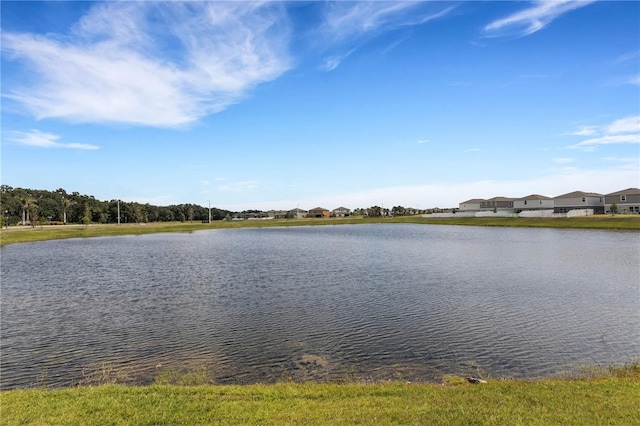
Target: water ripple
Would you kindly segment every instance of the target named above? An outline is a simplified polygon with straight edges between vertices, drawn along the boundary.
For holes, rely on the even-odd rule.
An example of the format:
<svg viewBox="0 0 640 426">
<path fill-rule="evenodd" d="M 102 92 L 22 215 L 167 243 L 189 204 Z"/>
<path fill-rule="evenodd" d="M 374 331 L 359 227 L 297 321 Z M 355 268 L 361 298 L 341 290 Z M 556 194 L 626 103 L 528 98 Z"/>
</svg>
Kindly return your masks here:
<svg viewBox="0 0 640 426">
<path fill-rule="evenodd" d="M 640 240 L 635 232 L 479 228 L 405 225 L 362 225 L 358 226 L 225 230 L 177 234 L 56 241 L 2 247 L 1 343 L 0 386 L 4 389 L 39 385 L 62 386 L 104 380 L 116 380 L 129 383 L 150 383 L 160 371 L 206 368 L 218 383 L 274 382 L 280 380 L 432 380 L 442 374 L 480 373 L 486 376 L 533 377 L 552 375 L 580 364 L 622 363 L 640 355 L 640 313 L 637 308 Z"/>
</svg>

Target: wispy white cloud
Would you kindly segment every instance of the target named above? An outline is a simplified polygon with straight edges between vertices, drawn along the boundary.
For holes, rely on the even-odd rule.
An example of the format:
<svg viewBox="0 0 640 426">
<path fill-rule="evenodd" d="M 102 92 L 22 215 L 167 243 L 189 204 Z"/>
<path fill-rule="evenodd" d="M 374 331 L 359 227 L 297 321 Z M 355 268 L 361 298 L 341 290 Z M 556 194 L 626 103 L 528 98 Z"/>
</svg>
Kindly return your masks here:
<svg viewBox="0 0 640 426">
<path fill-rule="evenodd" d="M 363 1 L 349 2 L 338 1 L 326 3 L 324 10 L 323 21 L 319 29 L 319 33 L 329 46 L 341 46 L 348 41 L 351 45 L 347 54 L 328 55 L 324 60 L 324 68 L 328 71 L 334 70 L 348 57 L 367 39 L 388 31 L 400 28 L 421 25 L 449 14 L 456 7 L 451 5 L 443 8 L 440 4 L 418 1 Z M 384 49 L 388 51 L 398 45 L 402 39 Z"/>
<path fill-rule="evenodd" d="M 597 137 L 588 139 L 574 145 L 568 146 L 571 148 L 580 149 L 588 151 L 594 151 L 600 145 L 625 144 L 640 144 L 640 115 L 618 119 L 609 125 L 597 127 L 593 126 L 588 126 L 593 128 L 595 132 L 587 134 L 590 136 L 593 135 Z M 579 136 L 584 136 L 579 134 Z"/>
<path fill-rule="evenodd" d="M 42 148 L 64 148 L 69 149 L 92 150 L 100 149 L 95 145 L 80 143 L 59 143 L 60 136 L 54 134 L 42 132 L 36 129 L 31 130 L 27 132 L 14 131 L 9 132 L 8 139 L 13 142 L 18 144 Z"/>
<path fill-rule="evenodd" d="M 613 76 L 607 79 L 606 84 L 612 86 L 624 86 L 629 85 L 636 86 L 640 85 L 640 74 L 634 75 L 627 74 L 623 75 Z"/>
<path fill-rule="evenodd" d="M 625 73 L 610 78 L 608 83 L 615 86 L 622 85 L 632 85 L 636 86 L 640 85 L 640 75 L 638 72 L 638 68 L 640 56 L 640 50 L 633 50 L 620 55 L 611 62 L 617 70 L 625 69 Z"/>
<path fill-rule="evenodd" d="M 188 124 L 208 114 L 217 112 L 236 102 L 257 84 L 275 79 L 291 67 L 287 50 L 289 30 L 283 3 L 274 2 L 190 2 L 184 3 L 113 2 L 96 4 L 69 35 L 39 35 L 27 33 L 2 32 L 2 49 L 8 59 L 24 62 L 38 77 L 4 93 L 5 98 L 20 104 L 38 118 L 61 118 L 77 122 L 107 122 L 164 127 L 173 127 Z"/>
<path fill-rule="evenodd" d="M 632 133 L 636 133 L 636 134 L 640 132 L 640 115 L 638 115 L 616 120 L 611 124 L 606 127 L 607 133 L 614 134 L 624 133 L 627 134 Z"/>
<path fill-rule="evenodd" d="M 569 148 L 580 149 L 590 151 L 594 151 L 599 145 L 624 144 L 640 144 L 640 115 L 636 116 L 632 116 L 616 120 L 609 125 L 597 127 L 593 126 L 594 132 L 588 134 L 597 136 L 586 140 L 576 144 L 569 146 Z"/>
<path fill-rule="evenodd" d="M 325 11 L 323 27 L 325 34 L 335 40 L 343 40 L 357 37 L 384 29 L 396 28 L 423 24 L 427 22 L 447 15 L 455 6 L 451 6 L 434 10 L 425 3 L 418 1 L 412 1 L 378 2 L 374 1 L 366 2 L 339 2 L 328 3 Z"/>
<path fill-rule="evenodd" d="M 621 64 L 636 60 L 636 59 L 640 58 L 640 50 L 633 50 L 619 56 L 614 60 L 614 64 Z"/>
<path fill-rule="evenodd" d="M 506 17 L 494 21 L 484 27 L 484 31 L 487 36 L 494 36 L 511 35 L 524 36 L 532 34 L 544 28 L 551 22 L 567 12 L 586 6 L 596 0 L 539 0 L 532 2 L 530 7 Z"/>
<path fill-rule="evenodd" d="M 431 140 L 427 139 L 421 139 L 416 141 L 416 144 L 427 144 L 431 142 Z"/>
<path fill-rule="evenodd" d="M 583 136 L 590 136 L 595 134 L 598 132 L 598 128 L 595 126 L 582 126 L 577 129 L 569 132 L 564 133 L 564 135 Z"/>
<path fill-rule="evenodd" d="M 356 49 L 352 49 L 347 52 L 342 54 L 337 55 L 329 56 L 323 59 L 323 69 L 328 72 L 333 70 L 339 67 L 341 63 L 351 55 Z"/>
</svg>

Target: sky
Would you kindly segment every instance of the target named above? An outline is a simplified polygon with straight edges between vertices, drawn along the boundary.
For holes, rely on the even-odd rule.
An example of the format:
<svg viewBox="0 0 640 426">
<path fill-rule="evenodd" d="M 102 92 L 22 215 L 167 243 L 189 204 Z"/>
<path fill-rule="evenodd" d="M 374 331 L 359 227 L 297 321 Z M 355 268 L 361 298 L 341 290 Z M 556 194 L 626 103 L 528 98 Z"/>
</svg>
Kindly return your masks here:
<svg viewBox="0 0 640 426">
<path fill-rule="evenodd" d="M 577 190 L 604 194 L 640 185 L 640 1 L 435 1 L 421 2 L 273 1 L 173 2 L 1 1 L 1 184 L 16 187 L 77 192 L 105 200 L 117 199 L 159 205 L 190 203 L 236 211 L 258 209 L 393 207 L 447 208 L 471 198 L 516 197 L 538 194 L 552 197 Z"/>
</svg>

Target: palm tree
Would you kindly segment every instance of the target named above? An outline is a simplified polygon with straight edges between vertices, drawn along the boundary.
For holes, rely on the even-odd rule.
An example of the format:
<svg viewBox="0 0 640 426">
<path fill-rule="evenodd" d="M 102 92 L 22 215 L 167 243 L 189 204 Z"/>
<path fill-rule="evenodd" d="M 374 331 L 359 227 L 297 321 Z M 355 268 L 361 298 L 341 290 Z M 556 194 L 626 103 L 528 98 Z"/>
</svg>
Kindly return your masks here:
<svg viewBox="0 0 640 426">
<path fill-rule="evenodd" d="M 29 195 L 25 195 L 20 198 L 20 202 L 22 206 L 22 225 L 26 225 L 26 222 L 30 220 L 30 213 L 32 221 L 36 220 L 36 216 L 37 212 L 35 209 L 37 208 L 37 202 L 35 198 Z"/>
<path fill-rule="evenodd" d="M 76 203 L 70 199 L 66 198 L 63 195 L 62 199 L 63 209 L 63 224 L 66 224 L 67 220 L 66 212 L 67 208 Z"/>
</svg>

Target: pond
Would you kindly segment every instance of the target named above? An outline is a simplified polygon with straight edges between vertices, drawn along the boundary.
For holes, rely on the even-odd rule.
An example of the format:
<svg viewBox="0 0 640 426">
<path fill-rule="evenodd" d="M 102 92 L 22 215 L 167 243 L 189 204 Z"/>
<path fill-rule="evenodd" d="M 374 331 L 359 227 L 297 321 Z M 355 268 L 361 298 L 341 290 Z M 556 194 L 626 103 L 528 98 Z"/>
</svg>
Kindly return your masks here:
<svg viewBox="0 0 640 426">
<path fill-rule="evenodd" d="M 150 384 L 162 371 L 207 371 L 217 383 L 269 383 L 286 380 L 340 381 L 345 380 L 385 380 L 434 381 L 444 374 L 490 377 L 538 378 L 564 374 L 582 366 L 629 362 L 640 355 L 640 233 L 592 230 L 468 227 L 437 225 L 379 224 L 198 231 L 193 233 L 80 239 L 9 245 L 1 248 L 1 343 L 0 386 L 4 389 L 42 385 L 58 387 L 87 383 L 108 375 L 126 383 Z"/>
</svg>

